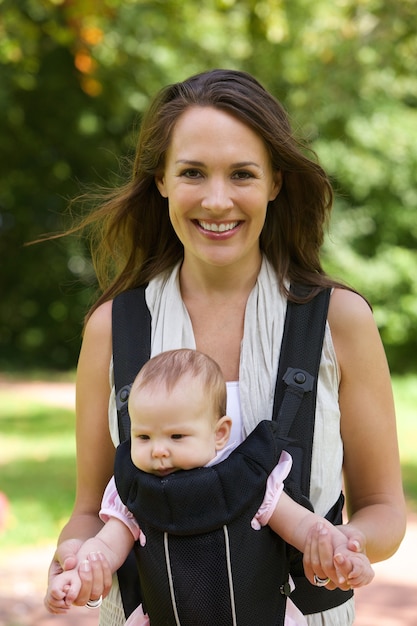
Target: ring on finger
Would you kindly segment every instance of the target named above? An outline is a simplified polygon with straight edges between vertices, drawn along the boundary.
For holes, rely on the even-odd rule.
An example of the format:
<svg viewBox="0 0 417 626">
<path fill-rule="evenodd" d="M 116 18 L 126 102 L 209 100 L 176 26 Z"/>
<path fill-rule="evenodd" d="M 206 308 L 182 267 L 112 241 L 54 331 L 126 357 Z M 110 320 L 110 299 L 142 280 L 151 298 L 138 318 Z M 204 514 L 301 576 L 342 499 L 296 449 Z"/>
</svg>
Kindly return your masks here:
<svg viewBox="0 0 417 626">
<path fill-rule="evenodd" d="M 99 598 L 95 600 L 91 600 L 91 598 L 85 605 L 86 607 L 90 609 L 95 609 L 100 607 L 102 603 L 102 596 L 99 597 Z"/>
<path fill-rule="evenodd" d="M 323 578 L 323 579 L 314 574 L 314 584 L 319 587 L 323 587 L 327 585 L 330 581 L 330 578 Z"/>
</svg>

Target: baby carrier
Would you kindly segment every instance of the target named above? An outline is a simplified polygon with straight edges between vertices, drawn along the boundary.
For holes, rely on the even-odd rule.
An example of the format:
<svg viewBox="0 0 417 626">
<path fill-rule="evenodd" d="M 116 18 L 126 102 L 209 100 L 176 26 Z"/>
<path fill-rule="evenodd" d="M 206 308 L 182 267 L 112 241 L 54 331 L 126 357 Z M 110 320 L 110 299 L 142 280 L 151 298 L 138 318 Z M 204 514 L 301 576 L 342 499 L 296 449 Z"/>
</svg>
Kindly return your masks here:
<svg viewBox="0 0 417 626">
<path fill-rule="evenodd" d="M 228 458 L 213 466 L 177 472 L 163 478 L 140 471 L 131 461 L 129 439 L 118 447 L 115 465 L 115 480 L 120 497 L 137 520 L 147 540 L 135 543 L 144 611 L 149 615 L 151 625 L 194 626 L 252 626 L 262 620 L 262 626 L 281 626 L 284 622 L 288 576 L 288 565 L 285 552 L 285 542 L 267 526 L 255 531 L 251 526 L 251 522 L 263 500 L 267 478 L 277 463 L 286 442 L 277 438 L 277 423 L 264 420 Z"/>
<path fill-rule="evenodd" d="M 324 290 L 306 304 L 288 302 L 274 400 L 273 419 L 276 423 L 276 436 L 280 439 L 288 439 L 285 449 L 293 456 L 293 467 L 285 484 L 286 491 L 297 501 L 312 509 L 309 499 L 310 478 L 317 382 L 330 290 Z M 145 302 L 145 288 L 138 288 L 121 294 L 115 298 L 113 305 L 113 353 L 117 408 L 118 412 L 120 441 L 128 439 L 130 432 L 130 422 L 127 410 L 127 402 L 131 385 L 138 371 L 150 356 L 150 315 Z M 302 555 L 287 545 L 285 562 L 289 564 L 291 574 L 297 587 L 290 597 L 304 614 L 319 612 L 342 604 L 352 596 L 352 591 L 344 592 L 337 589 L 333 591 L 312 586 L 303 575 Z M 142 600 L 134 554 L 132 553 L 118 573 L 121 592 L 126 616 L 130 614 Z M 341 513 L 343 505 L 343 493 L 326 516 L 334 524 L 341 523 Z M 304 289 L 298 286 L 291 289 L 300 296 Z M 288 593 L 288 585 L 283 585 L 282 590 Z M 235 623 L 229 620 L 228 626 Z M 280 595 L 278 586 L 276 594 Z"/>
</svg>

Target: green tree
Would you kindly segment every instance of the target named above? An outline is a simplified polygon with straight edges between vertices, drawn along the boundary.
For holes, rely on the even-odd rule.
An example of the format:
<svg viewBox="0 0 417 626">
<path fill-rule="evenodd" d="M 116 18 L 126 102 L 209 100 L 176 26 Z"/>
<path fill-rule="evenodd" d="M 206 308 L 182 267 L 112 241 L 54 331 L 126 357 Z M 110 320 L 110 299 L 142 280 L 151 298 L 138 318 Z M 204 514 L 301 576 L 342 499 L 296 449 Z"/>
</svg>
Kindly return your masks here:
<svg viewBox="0 0 417 626">
<path fill-rule="evenodd" d="M 0 192 L 2 272 L 2 302 L 0 306 L 1 367 L 45 365 L 65 368 L 75 363 L 83 314 L 96 289 L 87 253 L 82 243 L 70 238 L 23 248 L 24 242 L 64 227 L 67 201 L 78 194 L 84 184 L 111 185 L 124 171 L 123 159 L 132 154 L 138 123 L 150 97 L 163 85 L 211 67 L 233 67 L 251 72 L 286 105 L 298 133 L 309 140 L 332 177 L 337 194 L 331 236 L 326 244 L 325 259 L 329 270 L 354 285 L 371 299 L 393 369 L 415 368 L 414 347 L 417 340 L 416 220 L 417 192 L 417 78 L 414 67 L 417 50 L 417 17 L 414 0 L 240 0 L 209 0 L 203 4 L 185 0 L 2 0 L 0 7 L 0 102 L 3 113 L 0 119 Z"/>
</svg>

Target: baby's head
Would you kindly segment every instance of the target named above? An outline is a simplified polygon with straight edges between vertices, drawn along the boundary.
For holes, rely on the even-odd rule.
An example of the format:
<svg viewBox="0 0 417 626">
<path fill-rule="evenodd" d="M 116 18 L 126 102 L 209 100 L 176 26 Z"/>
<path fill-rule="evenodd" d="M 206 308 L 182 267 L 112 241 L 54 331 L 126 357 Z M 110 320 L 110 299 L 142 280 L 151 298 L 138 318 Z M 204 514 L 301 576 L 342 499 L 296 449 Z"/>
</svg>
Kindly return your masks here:
<svg viewBox="0 0 417 626">
<path fill-rule="evenodd" d="M 133 384 L 128 403 L 131 425 L 131 454 L 133 463 L 142 470 L 162 476 L 181 469 L 190 469 L 206 465 L 215 456 L 216 452 L 225 446 L 230 436 L 231 420 L 226 414 L 226 387 L 220 368 L 213 359 L 195 350 L 180 349 L 161 353 L 146 363 L 140 371 Z"/>
</svg>

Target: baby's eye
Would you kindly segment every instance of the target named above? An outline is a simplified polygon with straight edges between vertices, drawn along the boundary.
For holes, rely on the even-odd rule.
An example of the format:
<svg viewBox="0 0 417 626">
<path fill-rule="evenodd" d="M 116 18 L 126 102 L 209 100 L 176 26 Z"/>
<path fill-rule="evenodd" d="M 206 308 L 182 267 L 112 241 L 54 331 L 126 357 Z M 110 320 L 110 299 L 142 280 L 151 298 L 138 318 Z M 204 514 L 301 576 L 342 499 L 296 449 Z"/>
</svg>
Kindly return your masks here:
<svg viewBox="0 0 417 626">
<path fill-rule="evenodd" d="M 137 434 L 137 438 L 143 441 L 146 441 L 150 439 L 151 438 L 147 435 L 143 434 L 139 434 L 138 436 Z"/>
<path fill-rule="evenodd" d="M 185 436 L 181 434 L 173 434 L 172 436 L 171 434 L 171 439 L 178 440 L 182 439 Z"/>
</svg>

